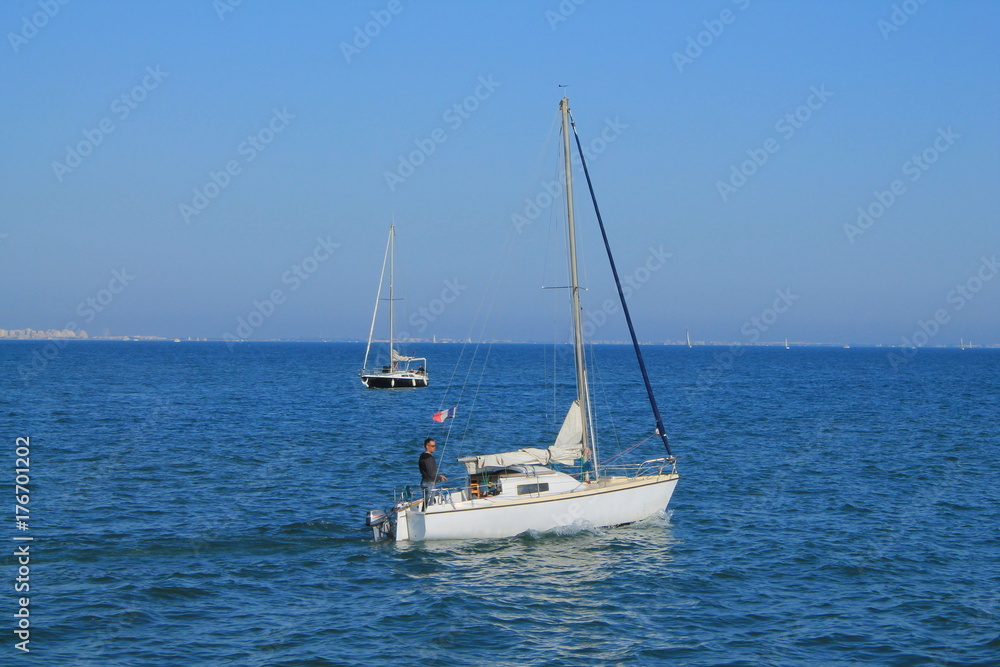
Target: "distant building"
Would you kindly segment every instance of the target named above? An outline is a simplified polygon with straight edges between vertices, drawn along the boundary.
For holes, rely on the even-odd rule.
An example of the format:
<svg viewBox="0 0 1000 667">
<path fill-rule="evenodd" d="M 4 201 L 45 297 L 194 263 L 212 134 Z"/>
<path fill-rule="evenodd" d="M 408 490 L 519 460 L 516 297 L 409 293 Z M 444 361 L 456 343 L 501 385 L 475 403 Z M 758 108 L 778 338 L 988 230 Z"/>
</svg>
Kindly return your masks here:
<svg viewBox="0 0 1000 667">
<path fill-rule="evenodd" d="M 76 331 L 65 329 L 60 330 L 50 329 L 45 331 L 28 328 L 12 330 L 0 329 L 0 339 L 39 340 L 51 339 L 55 338 L 60 339 L 88 339 L 89 337 L 86 331 Z"/>
</svg>

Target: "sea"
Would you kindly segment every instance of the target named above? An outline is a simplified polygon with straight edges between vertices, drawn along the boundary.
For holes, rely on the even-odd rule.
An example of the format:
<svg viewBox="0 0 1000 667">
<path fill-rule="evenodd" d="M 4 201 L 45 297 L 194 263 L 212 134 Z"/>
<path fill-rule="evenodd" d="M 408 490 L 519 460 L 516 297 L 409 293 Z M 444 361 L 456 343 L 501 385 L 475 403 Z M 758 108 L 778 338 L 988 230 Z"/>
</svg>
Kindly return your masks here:
<svg viewBox="0 0 1000 667">
<path fill-rule="evenodd" d="M 565 346 L 427 344 L 414 347 L 427 358 L 430 388 L 370 391 L 357 379 L 365 345 L 351 343 L 12 341 L 0 343 L 0 483 L 9 515 L 0 523 L 0 664 L 133 666 L 532 665 L 1000 665 L 1000 349 L 918 349 L 901 354 L 888 348 L 644 346 L 646 361 L 681 478 L 668 509 L 644 522 L 617 528 L 574 527 L 495 540 L 419 543 L 374 542 L 364 516 L 420 484 L 417 461 L 424 437 L 437 437 L 441 472 L 460 482 L 459 456 L 551 443 L 572 397 L 572 358 Z M 636 461 L 665 456 L 629 346 L 596 345 L 589 352 L 600 460 Z M 456 418 L 437 424 L 431 415 L 456 405 Z"/>
</svg>

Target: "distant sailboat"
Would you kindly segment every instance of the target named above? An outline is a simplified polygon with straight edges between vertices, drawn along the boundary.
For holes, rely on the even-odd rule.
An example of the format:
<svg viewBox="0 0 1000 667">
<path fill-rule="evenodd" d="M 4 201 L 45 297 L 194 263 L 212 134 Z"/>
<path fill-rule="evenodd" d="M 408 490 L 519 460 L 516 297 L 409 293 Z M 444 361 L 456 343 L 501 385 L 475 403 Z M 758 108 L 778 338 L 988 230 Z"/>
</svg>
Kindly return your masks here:
<svg viewBox="0 0 1000 667">
<path fill-rule="evenodd" d="M 691 342 L 689 330 L 686 330 L 686 344 L 688 348 L 692 348 L 692 342 Z"/>
<path fill-rule="evenodd" d="M 960 338 L 960 349 L 965 351 L 966 347 L 964 343 L 964 340 Z"/>
<path fill-rule="evenodd" d="M 785 346 L 786 351 L 788 349 L 790 349 L 789 346 L 789 345 L 787 337 L 786 337 L 784 346 Z"/>
<path fill-rule="evenodd" d="M 426 367 L 426 358 L 401 355 L 395 348 L 394 331 L 394 224 L 390 229 L 369 336 L 363 367 L 360 376 L 364 386 L 371 388 L 383 388 L 428 387 L 428 378 Z M 375 324 L 381 299 L 381 292 L 387 262 L 389 266 L 389 334 L 388 338 L 389 364 L 383 365 L 380 371 L 368 369 L 369 355 L 372 347 Z M 410 364 L 417 364 L 418 368 L 413 370 Z"/>
</svg>

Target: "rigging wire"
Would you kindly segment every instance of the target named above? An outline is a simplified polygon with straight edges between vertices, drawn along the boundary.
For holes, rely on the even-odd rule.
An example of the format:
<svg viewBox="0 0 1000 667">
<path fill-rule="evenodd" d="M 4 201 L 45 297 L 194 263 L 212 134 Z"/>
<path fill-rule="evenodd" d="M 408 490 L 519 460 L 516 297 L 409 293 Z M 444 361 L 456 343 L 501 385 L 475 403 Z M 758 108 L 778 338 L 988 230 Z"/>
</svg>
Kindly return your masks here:
<svg viewBox="0 0 1000 667">
<path fill-rule="evenodd" d="M 622 451 L 606 460 L 601 464 L 605 465 L 631 451 L 637 447 L 643 444 L 656 435 L 655 433 L 648 436 L 642 440 L 623 451 Z"/>
<path fill-rule="evenodd" d="M 367 364 L 372 342 L 378 309 L 381 299 L 381 294 L 385 271 L 389 255 L 389 243 L 387 242 L 380 275 L 379 286 L 377 293 L 375 307 L 373 314 L 368 340 L 362 372 L 367 371 Z M 390 241 L 391 239 L 392 230 L 390 230 Z"/>
<path fill-rule="evenodd" d="M 497 330 L 512 294 L 506 275 L 510 272 L 513 252 L 517 245 L 517 236 L 521 235 L 522 230 L 513 225 L 508 227 L 503 246 L 494 267 L 488 284 L 469 329 L 469 341 L 473 340 L 472 334 L 476 334 L 472 357 L 469 361 L 458 397 L 457 403 L 461 404 L 470 388 L 470 383 L 477 368 L 477 360 L 485 344 L 485 354 L 478 368 L 478 377 L 475 381 L 475 386 L 470 405 L 463 411 L 464 423 L 460 441 L 466 443 L 472 424 L 472 419 L 489 365 L 494 342 L 497 338 Z M 555 114 L 538 160 L 539 165 L 550 151 L 549 147 L 554 135 L 554 128 L 559 125 L 559 115 Z M 452 376 L 457 373 L 469 343 L 466 342 Z M 487 336 L 487 330 L 492 320 L 494 330 Z M 536 173 L 543 171 L 538 167 Z M 505 283 L 506 289 L 500 290 Z"/>
<path fill-rule="evenodd" d="M 549 304 L 552 315 L 552 344 L 551 348 L 552 358 L 552 372 L 546 382 L 551 381 L 552 399 L 551 420 L 553 427 L 558 428 L 560 423 L 559 416 L 558 388 L 559 354 L 561 347 L 564 343 L 559 337 L 560 313 L 564 312 L 563 307 L 557 305 L 558 298 L 557 291 L 553 289 Z M 550 270 L 549 262 L 551 251 L 556 245 L 553 240 L 556 230 L 562 227 L 562 223 L 565 219 L 564 199 L 560 196 L 553 196 L 552 204 L 549 208 L 549 217 L 546 224 L 545 263 L 543 273 L 543 286 L 549 281 L 545 278 L 551 269 L 553 276 L 556 271 L 554 263 Z M 554 170 L 554 181 L 558 183 L 563 169 L 559 151 L 553 151 L 551 156 L 555 159 Z M 557 134 L 561 144 L 562 131 L 561 122 L 559 122 Z M 556 115 L 554 122 L 558 122 L 560 118 Z M 564 269 L 568 275 L 569 269 L 567 265 Z M 564 253 L 560 253 L 558 257 L 564 257 Z"/>
<path fill-rule="evenodd" d="M 614 419 L 614 411 L 611 407 L 611 402 L 608 397 L 607 387 L 602 370 L 602 366 L 598 361 L 596 346 L 592 344 L 589 347 L 590 365 L 594 370 L 595 378 L 591 385 L 596 384 L 600 389 L 600 396 L 603 400 L 602 404 L 605 409 L 610 428 L 615 443 L 620 449 L 621 443 L 616 423 Z M 594 404 L 598 403 L 595 399 Z"/>
<path fill-rule="evenodd" d="M 496 289 L 491 289 L 498 272 L 506 262 L 498 260 L 493 269 L 488 286 L 484 292 L 468 330 L 468 334 L 460 352 L 459 360 L 455 364 L 452 375 L 452 380 L 461 366 L 461 362 L 466 352 L 479 321 L 482 315 L 482 327 L 475 340 L 471 358 L 456 401 L 456 406 L 461 406 L 478 354 L 484 338 L 485 325 L 496 299 Z M 473 404 L 468 411 L 463 412 L 463 417 L 466 425 L 462 437 L 463 443 L 471 421 L 472 414 L 476 402 L 474 397 Z M 440 455 L 443 460 L 449 442 L 452 429 L 448 428 Z M 510 243 L 506 240 L 501 258 L 506 258 L 510 251 Z M 451 384 L 451 379 L 440 406 L 444 406 Z M 489 298 L 490 302 L 484 315 L 483 308 Z M 493 347 L 491 342 L 487 348 Z M 490 354 L 487 350 L 487 360 Z M 506 239 L 510 239 L 509 232 Z M 478 397 L 478 385 L 476 395 Z"/>
<path fill-rule="evenodd" d="M 583 153 L 581 141 L 577 132 L 575 122 L 570 112 L 570 119 L 584 172 L 608 257 L 619 294 L 623 310 L 633 343 L 634 348 L 649 400 L 655 419 L 658 433 L 667 452 L 668 456 L 672 456 L 667 435 L 651 385 L 642 355 L 619 279 L 618 274 L 597 202 L 595 193 Z"/>
<path fill-rule="evenodd" d="M 513 248 L 513 237 L 508 228 L 502 251 L 493 266 L 490 277 L 470 324 L 457 361 L 454 366 L 450 378 L 440 402 L 438 411 L 442 410 L 447 403 L 455 377 L 463 366 L 463 361 L 470 345 L 472 345 L 472 357 L 469 362 L 458 397 L 455 401 L 455 405 L 461 405 L 481 346 L 483 344 L 485 328 L 496 299 L 496 293 L 499 289 L 498 273 L 504 273 L 509 263 L 509 256 Z M 542 161 L 548 149 L 554 129 L 558 122 L 558 115 L 553 121 L 537 159 L 535 172 L 540 174 Z M 463 411 L 463 417 L 467 421 L 471 419 L 472 411 Z M 483 309 L 489 298 L 490 304 L 484 315 Z M 482 316 L 482 325 L 477 335 L 476 331 Z M 447 438 L 442 448 L 442 458 L 447 444 Z M 493 295 L 491 300 L 491 290 Z"/>
</svg>

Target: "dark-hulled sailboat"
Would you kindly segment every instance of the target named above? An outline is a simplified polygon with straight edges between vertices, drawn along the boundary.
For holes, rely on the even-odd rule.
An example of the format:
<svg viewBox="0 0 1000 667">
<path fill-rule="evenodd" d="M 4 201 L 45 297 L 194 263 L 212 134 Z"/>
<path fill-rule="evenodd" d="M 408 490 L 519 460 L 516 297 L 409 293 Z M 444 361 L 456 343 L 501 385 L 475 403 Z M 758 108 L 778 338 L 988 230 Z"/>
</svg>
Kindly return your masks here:
<svg viewBox="0 0 1000 667">
<path fill-rule="evenodd" d="M 394 310 L 394 242 L 395 232 L 393 223 L 390 228 L 368 340 L 363 367 L 360 373 L 361 382 L 368 388 L 408 388 L 428 386 L 427 360 L 423 357 L 404 356 L 396 350 Z M 388 325 L 388 364 L 381 365 L 381 369 L 369 369 L 368 364 L 372 347 L 374 336 L 375 327 L 387 265 L 389 270 Z"/>
</svg>

